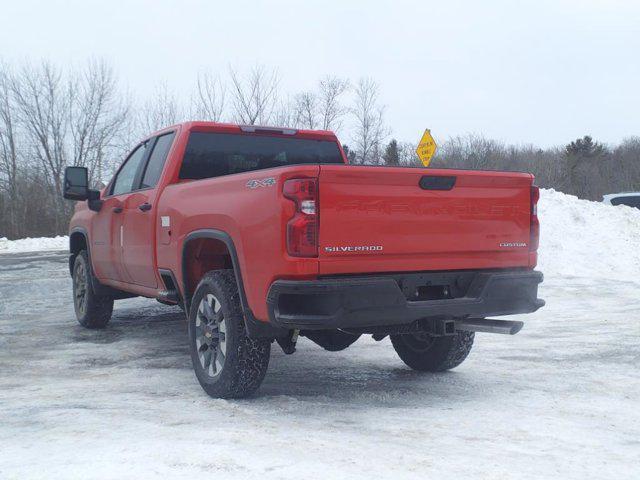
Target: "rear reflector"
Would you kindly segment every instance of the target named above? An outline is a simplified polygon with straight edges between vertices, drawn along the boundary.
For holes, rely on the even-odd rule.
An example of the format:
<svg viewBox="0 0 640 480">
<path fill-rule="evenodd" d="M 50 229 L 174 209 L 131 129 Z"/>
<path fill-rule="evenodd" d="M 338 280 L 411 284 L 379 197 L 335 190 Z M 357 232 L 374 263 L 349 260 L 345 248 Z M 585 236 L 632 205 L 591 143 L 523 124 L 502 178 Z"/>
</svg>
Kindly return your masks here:
<svg viewBox="0 0 640 480">
<path fill-rule="evenodd" d="M 531 188 L 531 201 L 530 224 L 530 234 L 529 251 L 537 251 L 539 245 L 540 225 L 539 220 L 537 214 L 537 204 L 539 200 L 540 194 L 539 187 L 533 185 Z"/>
<path fill-rule="evenodd" d="M 317 205 L 317 180 L 312 178 L 306 178 L 302 179 L 292 179 L 285 181 L 283 189 L 283 195 L 288 199 L 292 200 L 296 205 L 296 210 L 293 217 L 288 221 L 286 229 L 286 236 L 287 250 L 290 256 L 305 257 L 316 257 L 318 254 L 318 228 Z"/>
</svg>

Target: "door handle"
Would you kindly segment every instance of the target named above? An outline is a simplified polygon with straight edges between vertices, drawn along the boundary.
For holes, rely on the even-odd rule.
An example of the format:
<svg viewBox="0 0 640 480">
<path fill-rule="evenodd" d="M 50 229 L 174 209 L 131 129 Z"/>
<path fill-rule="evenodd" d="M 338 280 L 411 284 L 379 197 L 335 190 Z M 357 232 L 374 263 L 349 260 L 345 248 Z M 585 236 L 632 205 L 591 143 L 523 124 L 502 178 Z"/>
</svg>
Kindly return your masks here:
<svg viewBox="0 0 640 480">
<path fill-rule="evenodd" d="M 112 213 L 121 213 L 123 210 L 123 208 L 119 206 L 120 207 L 114 207 L 112 211 L 114 212 Z"/>
<path fill-rule="evenodd" d="M 146 202 L 138 206 L 139 210 L 143 211 L 144 212 L 149 211 L 152 207 L 152 205 Z"/>
</svg>

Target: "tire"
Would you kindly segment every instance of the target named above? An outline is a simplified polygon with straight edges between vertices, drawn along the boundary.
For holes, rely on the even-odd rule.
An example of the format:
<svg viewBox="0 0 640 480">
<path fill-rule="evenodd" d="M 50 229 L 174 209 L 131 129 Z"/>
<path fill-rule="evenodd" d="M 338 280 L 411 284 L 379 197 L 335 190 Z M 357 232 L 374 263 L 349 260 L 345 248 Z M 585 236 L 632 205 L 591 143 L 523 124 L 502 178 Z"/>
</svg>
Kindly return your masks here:
<svg viewBox="0 0 640 480">
<path fill-rule="evenodd" d="M 110 320 L 112 315 L 114 299 L 110 297 L 96 295 L 92 287 L 91 278 L 91 268 L 86 250 L 82 250 L 75 257 L 73 268 L 73 291 L 74 307 L 77 320 L 83 327 L 91 329 L 100 329 L 106 327 Z"/>
<path fill-rule="evenodd" d="M 470 352 L 474 341 L 474 332 L 464 331 L 457 331 L 453 336 L 434 337 L 427 334 L 413 334 L 391 335 L 391 342 L 396 352 L 404 363 L 411 368 L 418 371 L 439 372 L 455 368 L 465 360 Z"/>
<path fill-rule="evenodd" d="M 269 362 L 271 343 L 268 339 L 252 339 L 247 337 L 237 284 L 232 270 L 219 270 L 206 273 L 195 290 L 190 308 L 188 329 L 191 358 L 196 376 L 205 393 L 215 398 L 241 398 L 249 396 L 257 390 L 265 377 Z"/>
</svg>

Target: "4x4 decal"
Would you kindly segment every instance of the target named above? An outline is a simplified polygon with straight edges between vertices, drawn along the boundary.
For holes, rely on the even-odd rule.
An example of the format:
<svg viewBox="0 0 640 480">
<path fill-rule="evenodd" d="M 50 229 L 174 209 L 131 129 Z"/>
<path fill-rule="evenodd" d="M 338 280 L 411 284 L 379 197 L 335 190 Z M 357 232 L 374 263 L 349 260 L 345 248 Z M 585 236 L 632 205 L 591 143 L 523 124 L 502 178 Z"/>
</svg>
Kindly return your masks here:
<svg viewBox="0 0 640 480">
<path fill-rule="evenodd" d="M 267 177 L 269 178 L 259 179 L 255 179 L 249 180 L 246 184 L 247 187 L 253 189 L 260 187 L 268 187 L 273 186 L 277 183 L 274 177 Z"/>
</svg>

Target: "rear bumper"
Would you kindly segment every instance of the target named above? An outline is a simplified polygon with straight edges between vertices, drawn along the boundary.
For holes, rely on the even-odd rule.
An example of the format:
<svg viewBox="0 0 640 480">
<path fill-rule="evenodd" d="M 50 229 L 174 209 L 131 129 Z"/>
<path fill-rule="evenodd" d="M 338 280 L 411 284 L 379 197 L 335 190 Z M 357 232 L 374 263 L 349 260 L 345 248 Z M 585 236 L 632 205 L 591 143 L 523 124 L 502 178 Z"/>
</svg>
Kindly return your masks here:
<svg viewBox="0 0 640 480">
<path fill-rule="evenodd" d="M 325 278 L 310 281 L 278 280 L 272 284 L 269 291 L 267 301 L 271 323 L 281 328 L 305 330 L 405 325 L 421 319 L 448 319 L 477 318 L 534 312 L 544 305 L 544 300 L 537 298 L 538 285 L 543 279 L 542 273 L 535 271 L 510 270 L 490 271 L 473 271 L 413 273 L 375 276 Z"/>
</svg>

